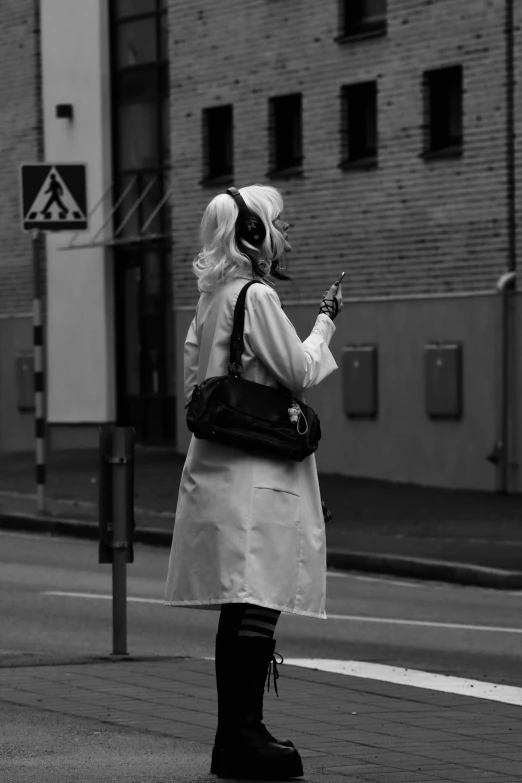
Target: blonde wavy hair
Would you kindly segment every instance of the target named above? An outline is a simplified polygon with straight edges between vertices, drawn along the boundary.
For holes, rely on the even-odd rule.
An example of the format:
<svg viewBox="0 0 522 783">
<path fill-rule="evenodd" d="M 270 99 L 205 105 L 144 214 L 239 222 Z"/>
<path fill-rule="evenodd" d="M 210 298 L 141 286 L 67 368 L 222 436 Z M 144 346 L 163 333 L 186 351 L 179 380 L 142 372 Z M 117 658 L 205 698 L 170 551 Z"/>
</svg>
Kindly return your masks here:
<svg viewBox="0 0 522 783">
<path fill-rule="evenodd" d="M 282 279 L 289 279 L 280 272 L 279 261 L 283 255 L 285 242 L 283 229 L 273 224 L 281 215 L 283 208 L 283 200 L 279 190 L 271 186 L 255 184 L 238 190 L 248 208 L 263 221 L 266 231 L 266 236 L 261 246 L 257 248 L 246 241 L 236 239 L 236 221 L 238 214 L 238 208 L 235 201 L 229 194 L 223 193 L 216 196 L 208 205 L 203 215 L 200 227 L 200 238 L 202 249 L 195 258 L 192 265 L 194 274 L 198 277 L 198 288 L 200 292 L 210 292 L 218 285 L 233 278 L 254 273 L 262 278 L 271 274 Z M 249 250 L 252 254 L 253 258 L 246 254 Z"/>
</svg>

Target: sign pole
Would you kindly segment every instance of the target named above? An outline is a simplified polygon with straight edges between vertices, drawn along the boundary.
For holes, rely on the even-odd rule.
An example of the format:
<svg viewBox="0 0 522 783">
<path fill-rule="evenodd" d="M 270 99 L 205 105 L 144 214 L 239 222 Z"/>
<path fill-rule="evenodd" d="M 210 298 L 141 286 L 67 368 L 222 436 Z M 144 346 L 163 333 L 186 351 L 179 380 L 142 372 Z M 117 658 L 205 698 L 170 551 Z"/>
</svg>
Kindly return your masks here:
<svg viewBox="0 0 522 783">
<path fill-rule="evenodd" d="M 20 170 L 22 229 L 31 233 L 33 270 L 33 324 L 36 466 L 37 510 L 43 514 L 46 509 L 45 489 L 46 485 L 46 414 L 44 332 L 42 297 L 42 242 L 43 232 L 72 230 L 79 231 L 88 229 L 86 177 L 86 165 L 74 163 L 40 163 L 22 164 Z"/>
<path fill-rule="evenodd" d="M 46 509 L 45 495 L 46 473 L 46 451 L 45 447 L 46 433 L 44 350 L 44 335 L 42 311 L 41 249 L 41 232 L 37 229 L 31 230 L 33 269 L 33 321 L 35 416 L 36 458 L 37 511 L 44 513 Z"/>
</svg>

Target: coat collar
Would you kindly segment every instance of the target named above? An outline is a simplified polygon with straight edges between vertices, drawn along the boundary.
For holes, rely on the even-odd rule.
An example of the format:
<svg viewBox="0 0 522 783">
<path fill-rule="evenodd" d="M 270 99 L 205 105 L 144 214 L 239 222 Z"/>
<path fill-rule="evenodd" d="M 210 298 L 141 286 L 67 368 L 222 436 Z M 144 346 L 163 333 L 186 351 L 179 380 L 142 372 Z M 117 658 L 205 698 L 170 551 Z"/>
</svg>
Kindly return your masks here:
<svg viewBox="0 0 522 783">
<path fill-rule="evenodd" d="M 269 281 L 265 278 L 261 279 L 253 276 L 243 275 L 232 278 L 234 279 L 257 280 L 263 284 L 267 285 L 270 287 L 275 288 L 274 284 Z"/>
</svg>

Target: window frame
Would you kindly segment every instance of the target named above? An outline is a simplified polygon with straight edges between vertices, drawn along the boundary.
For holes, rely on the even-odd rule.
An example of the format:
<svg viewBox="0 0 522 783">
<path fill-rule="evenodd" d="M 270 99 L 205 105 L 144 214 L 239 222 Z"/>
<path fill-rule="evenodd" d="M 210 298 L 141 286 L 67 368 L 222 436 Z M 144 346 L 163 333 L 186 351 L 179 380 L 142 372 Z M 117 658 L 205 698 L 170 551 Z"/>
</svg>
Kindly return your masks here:
<svg viewBox="0 0 522 783">
<path fill-rule="evenodd" d="M 378 167 L 379 139 L 378 124 L 378 80 L 368 80 L 349 84 L 342 86 L 340 99 L 341 109 L 341 160 L 339 165 L 340 169 L 366 169 Z M 375 146 L 359 154 L 354 153 L 350 140 L 350 125 L 354 122 L 349 120 L 351 112 L 357 118 L 356 122 L 364 123 L 364 128 L 361 135 L 368 135 L 368 124 L 366 120 L 366 116 L 362 114 L 360 103 L 370 97 L 372 101 L 375 127 Z M 350 103 L 359 105 L 350 107 Z"/>
<path fill-rule="evenodd" d="M 304 159 L 303 148 L 303 97 L 301 92 L 293 92 L 269 97 L 268 106 L 269 163 L 268 177 L 285 179 L 302 176 Z M 298 142 L 293 150 L 293 154 L 285 160 L 281 155 L 281 137 L 278 133 L 278 125 L 285 127 L 284 116 L 279 107 L 283 107 L 288 99 L 295 100 L 298 111 L 291 116 L 294 121 L 297 117 L 298 132 L 297 136 Z M 295 128 L 291 129 L 290 136 L 294 136 Z M 291 139 L 290 146 L 294 146 L 295 139 Z"/>
<path fill-rule="evenodd" d="M 424 118 L 423 128 L 424 132 L 423 150 L 421 156 L 426 159 L 449 158 L 459 157 L 463 154 L 464 146 L 464 70 L 461 64 L 428 69 L 423 74 Z M 443 93 L 445 82 L 449 89 L 458 89 L 459 113 L 457 120 L 460 126 L 460 135 L 452 137 L 449 128 L 452 122 L 451 111 L 451 98 L 449 93 L 444 97 L 446 114 L 444 121 L 446 128 L 446 134 L 441 130 L 442 124 L 437 128 L 434 124 L 433 119 L 435 103 L 439 111 L 443 100 Z"/>
<path fill-rule="evenodd" d="M 339 9 L 339 35 L 334 40 L 339 43 L 361 40 L 383 36 L 387 34 L 388 26 L 388 13 L 387 0 L 381 0 L 384 4 L 384 12 L 382 16 L 373 21 L 365 19 L 365 12 L 364 5 L 367 0 L 340 0 Z M 347 10 L 349 5 L 353 8 L 354 3 L 359 3 L 360 9 L 359 18 L 353 21 L 351 25 L 349 23 L 349 18 Z"/>
<path fill-rule="evenodd" d="M 172 232 L 170 206 L 167 198 L 170 182 L 169 64 L 168 10 L 166 0 L 158 0 L 142 6 L 142 12 L 119 12 L 115 0 L 109 0 L 111 107 L 112 130 L 113 224 L 118 233 L 114 246 L 114 309 L 116 352 L 116 404 L 118 420 L 135 425 L 138 439 L 147 441 L 152 429 L 157 437 L 156 415 L 161 418 L 162 435 L 169 443 L 175 438 L 175 425 L 167 412 L 173 403 L 171 374 L 168 370 L 168 353 L 172 329 L 170 319 L 172 293 L 170 263 Z M 146 159 L 135 161 L 128 158 L 124 168 L 118 153 L 121 138 L 126 131 L 119 108 L 129 105 L 146 106 L 156 113 L 155 131 L 150 140 L 158 150 L 152 167 Z M 124 26 L 146 21 L 144 28 L 152 35 L 150 20 L 155 20 L 154 35 L 154 59 L 144 62 L 120 57 Z M 135 364 L 130 359 L 126 320 L 134 312 L 137 331 L 134 339 L 139 341 L 139 361 Z M 135 295 L 135 303 L 127 302 L 125 285 L 131 266 L 143 281 Z M 144 320 L 144 305 L 147 300 L 157 309 L 157 326 L 154 331 Z M 152 274 L 160 287 L 160 296 L 144 299 L 143 294 Z M 157 258 L 157 266 L 152 271 L 148 263 L 149 253 Z M 126 197 L 122 196 L 131 182 L 135 182 Z"/>
<path fill-rule="evenodd" d="M 203 172 L 200 184 L 204 186 L 208 185 L 212 186 L 218 184 L 232 184 L 234 177 L 234 109 L 233 104 L 221 104 L 216 106 L 204 107 L 201 112 L 202 134 L 202 162 Z M 210 132 L 209 119 L 214 112 L 230 110 L 229 125 L 229 138 L 225 138 L 225 145 L 229 146 L 230 170 L 215 174 L 211 169 L 211 149 L 209 136 Z"/>
<path fill-rule="evenodd" d="M 167 9 L 162 0 L 156 0 L 155 9 L 148 12 L 121 17 L 116 14 L 115 0 L 110 3 L 111 17 L 111 58 L 113 142 L 112 148 L 115 188 L 114 199 L 118 199 L 122 193 L 129 178 L 135 177 L 139 196 L 152 177 L 156 177 L 158 186 L 164 193 L 169 179 L 170 153 L 169 122 L 164 113 L 168 110 L 169 80 L 169 69 L 168 52 L 163 51 L 162 27 L 167 17 Z M 154 105 L 156 112 L 156 139 L 155 146 L 158 151 L 158 155 L 154 165 L 130 166 L 120 166 L 119 141 L 122 131 L 119 108 L 123 105 Z M 131 65 L 118 66 L 120 41 L 119 32 L 126 24 L 155 20 L 155 37 L 156 59 Z M 145 82 L 149 82 L 149 87 L 141 93 L 130 91 L 126 94 L 124 87 L 125 79 L 134 75 L 139 79 L 140 74 L 146 75 Z M 158 216 L 162 232 L 167 232 L 170 222 L 170 213 L 165 205 Z M 148 216 L 144 203 L 140 203 L 136 212 L 139 228 L 147 222 Z M 116 211 L 115 226 L 125 214 L 121 207 Z"/>
</svg>

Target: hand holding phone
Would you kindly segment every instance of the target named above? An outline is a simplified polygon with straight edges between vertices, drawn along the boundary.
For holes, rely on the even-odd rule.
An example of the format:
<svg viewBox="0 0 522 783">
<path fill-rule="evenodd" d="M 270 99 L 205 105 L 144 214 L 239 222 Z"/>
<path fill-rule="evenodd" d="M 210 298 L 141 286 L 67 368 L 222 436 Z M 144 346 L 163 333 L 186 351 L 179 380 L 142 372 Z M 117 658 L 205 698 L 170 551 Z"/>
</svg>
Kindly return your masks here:
<svg viewBox="0 0 522 783">
<path fill-rule="evenodd" d="M 334 282 L 329 290 L 325 292 L 322 303 L 321 302 L 320 312 L 328 315 L 333 320 L 343 307 L 342 295 L 339 291 L 345 273 L 343 272 L 339 280 Z"/>
</svg>

